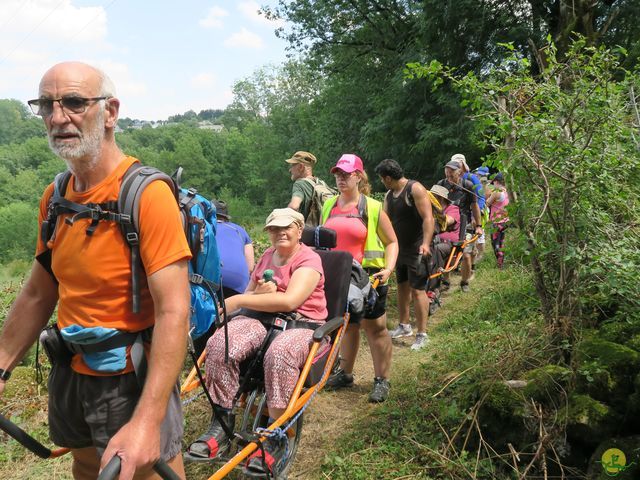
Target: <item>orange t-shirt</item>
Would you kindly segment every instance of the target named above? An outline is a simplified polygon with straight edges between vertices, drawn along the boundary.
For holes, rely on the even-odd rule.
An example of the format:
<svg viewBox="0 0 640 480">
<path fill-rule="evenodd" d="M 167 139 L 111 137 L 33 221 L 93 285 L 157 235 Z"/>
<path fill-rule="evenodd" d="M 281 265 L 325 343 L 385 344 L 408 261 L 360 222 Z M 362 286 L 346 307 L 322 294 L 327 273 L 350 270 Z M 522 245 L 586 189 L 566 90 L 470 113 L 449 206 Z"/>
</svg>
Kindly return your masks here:
<svg viewBox="0 0 640 480">
<path fill-rule="evenodd" d="M 55 233 L 47 245 L 52 252 L 52 270 L 58 282 L 58 324 L 61 329 L 74 324 L 86 327 L 100 326 L 133 332 L 143 330 L 154 324 L 154 305 L 149 291 L 146 277 L 177 261 L 189 259 L 191 255 L 183 229 L 177 203 L 168 185 L 160 180 L 152 183 L 143 191 L 140 201 L 139 228 L 140 254 L 145 274 L 140 275 L 140 313 L 134 315 L 131 310 L 131 282 L 130 249 L 124 238 L 119 224 L 108 220 L 100 221 L 92 237 L 85 234 L 91 219 L 80 219 L 69 225 L 64 220 L 69 214 L 58 215 Z M 70 180 L 64 197 L 73 202 L 82 204 L 111 202 L 117 199 L 124 172 L 137 160 L 127 156 L 108 177 L 86 192 L 74 192 L 74 175 Z M 105 375 L 89 368 L 78 354 L 72 359 L 72 368 L 79 373 L 94 375 Z M 46 188 L 40 203 L 39 224 L 47 217 L 48 202 L 53 192 L 53 183 Z M 36 256 L 47 250 L 39 237 Z M 130 359 L 122 374 L 133 370 Z"/>
</svg>

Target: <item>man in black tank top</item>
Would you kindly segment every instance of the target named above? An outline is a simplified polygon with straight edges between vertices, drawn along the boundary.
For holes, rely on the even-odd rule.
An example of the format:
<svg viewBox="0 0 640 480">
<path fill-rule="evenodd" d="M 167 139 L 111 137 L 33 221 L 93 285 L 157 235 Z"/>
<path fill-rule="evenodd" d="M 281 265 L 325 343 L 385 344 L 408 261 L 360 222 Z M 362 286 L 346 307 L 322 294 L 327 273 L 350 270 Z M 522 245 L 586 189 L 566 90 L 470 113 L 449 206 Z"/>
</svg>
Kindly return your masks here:
<svg viewBox="0 0 640 480">
<path fill-rule="evenodd" d="M 426 327 L 430 302 L 425 292 L 428 282 L 428 274 L 424 260 L 431 254 L 430 247 L 435 225 L 429 196 L 426 190 L 419 182 L 405 178 L 403 170 L 395 160 L 385 159 L 374 169 L 388 190 L 384 202 L 384 209 L 390 218 L 398 239 L 399 253 L 396 265 L 396 276 L 398 287 L 399 326 L 389 333 L 393 339 L 412 335 L 409 314 L 410 303 L 413 298 L 416 319 L 417 335 L 411 350 L 421 350 L 427 343 Z"/>
</svg>

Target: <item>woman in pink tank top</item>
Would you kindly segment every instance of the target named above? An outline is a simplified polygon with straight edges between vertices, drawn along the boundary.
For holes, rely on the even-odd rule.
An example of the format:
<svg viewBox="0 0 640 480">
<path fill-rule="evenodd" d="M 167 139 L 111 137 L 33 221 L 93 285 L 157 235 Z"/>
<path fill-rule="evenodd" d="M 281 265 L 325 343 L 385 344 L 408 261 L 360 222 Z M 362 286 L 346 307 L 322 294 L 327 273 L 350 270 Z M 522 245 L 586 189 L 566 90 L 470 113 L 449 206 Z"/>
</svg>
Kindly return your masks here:
<svg viewBox="0 0 640 480">
<path fill-rule="evenodd" d="M 509 203 L 509 197 L 504 182 L 504 178 L 502 173 L 498 173 L 492 181 L 493 187 L 493 191 L 487 200 L 486 204 L 490 212 L 489 217 L 492 224 L 492 232 L 491 237 L 493 249 L 497 260 L 498 268 L 502 269 L 504 260 L 504 253 L 503 249 L 505 233 L 509 219 L 506 207 Z"/>
<path fill-rule="evenodd" d="M 388 288 L 386 283 L 394 268 L 398 254 L 398 243 L 391 221 L 377 201 L 368 199 L 370 188 L 367 176 L 360 158 L 353 154 L 344 154 L 331 170 L 340 193 L 323 226 L 335 230 L 337 235 L 337 249 L 347 251 L 358 261 L 373 278 L 379 279 L 377 290 L 378 297 L 374 307 L 360 315 L 352 315 L 342 343 L 340 369 L 328 379 L 327 386 L 334 389 L 353 386 L 353 369 L 360 342 L 360 325 L 362 325 L 368 340 L 374 365 L 374 376 L 373 388 L 369 398 L 369 402 L 383 402 L 387 398 L 390 386 L 388 379 L 391 361 L 392 347 L 386 324 L 386 299 Z M 376 235 L 384 249 L 384 269 L 381 264 L 374 268 L 365 257 L 365 248 L 369 242 L 368 235 Z M 359 205 L 362 200 L 366 201 L 367 209 L 371 208 L 373 212 L 368 212 L 367 226 L 359 210 Z M 375 205 L 377 203 L 380 213 L 372 227 Z"/>
</svg>

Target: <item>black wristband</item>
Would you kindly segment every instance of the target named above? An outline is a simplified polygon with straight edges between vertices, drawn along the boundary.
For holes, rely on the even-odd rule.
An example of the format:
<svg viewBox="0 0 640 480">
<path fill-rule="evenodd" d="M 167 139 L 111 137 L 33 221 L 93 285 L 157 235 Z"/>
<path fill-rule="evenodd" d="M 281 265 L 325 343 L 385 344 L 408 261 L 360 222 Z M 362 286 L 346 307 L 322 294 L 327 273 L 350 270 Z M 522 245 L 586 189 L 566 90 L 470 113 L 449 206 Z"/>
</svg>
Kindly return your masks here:
<svg viewBox="0 0 640 480">
<path fill-rule="evenodd" d="M 9 380 L 10 377 L 12 372 L 11 371 L 0 368 L 0 381 L 5 381 Z"/>
</svg>

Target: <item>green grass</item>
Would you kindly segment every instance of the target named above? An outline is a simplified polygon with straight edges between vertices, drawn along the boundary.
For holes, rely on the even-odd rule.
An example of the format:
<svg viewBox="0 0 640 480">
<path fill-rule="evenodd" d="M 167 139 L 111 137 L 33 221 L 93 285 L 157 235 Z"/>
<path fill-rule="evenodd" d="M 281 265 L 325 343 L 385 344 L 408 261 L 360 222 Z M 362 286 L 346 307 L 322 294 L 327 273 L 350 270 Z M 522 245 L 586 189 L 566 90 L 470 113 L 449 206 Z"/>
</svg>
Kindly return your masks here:
<svg viewBox="0 0 640 480">
<path fill-rule="evenodd" d="M 430 331 L 431 342 L 428 349 L 412 357 L 400 357 L 392 366 L 392 393 L 388 401 L 339 437 L 333 450 L 326 453 L 322 471 L 329 479 L 412 478 L 432 479 L 469 478 L 472 472 L 477 478 L 507 478 L 491 461 L 476 461 L 476 451 L 462 452 L 459 446 L 468 428 L 463 428 L 454 442 L 455 449 L 446 450 L 447 436 L 452 437 L 459 426 L 472 418 L 472 407 L 493 382 L 499 379 L 517 378 L 522 371 L 545 363 L 544 338 L 536 298 L 531 286 L 531 279 L 525 270 L 515 268 L 499 271 L 489 266 L 493 262 L 487 259 L 478 271 L 470 292 L 465 294 L 456 290 L 446 298 L 444 307 L 438 315 L 445 319 Z M 415 357 L 421 359 L 416 366 Z"/>
<path fill-rule="evenodd" d="M 474 405 L 497 379 L 518 377 L 521 372 L 544 364 L 546 360 L 544 335 L 536 298 L 528 271 L 512 267 L 500 272 L 492 267 L 494 259 L 488 258 L 480 265 L 470 292 L 464 295 L 456 289 L 446 297 L 444 306 L 436 316 L 442 320 L 430 330 L 431 344 L 424 352 L 397 355 L 392 370 L 392 395 L 386 403 L 371 410 L 371 415 L 361 415 L 354 425 L 345 426 L 329 450 L 317 453 L 323 456 L 322 472 L 327 478 L 338 479 L 404 478 L 431 479 L 469 478 L 471 472 L 478 478 L 508 478 L 505 472 L 488 460 L 476 461 L 475 450 L 462 451 L 460 447 Z M 0 402 L 0 409 L 46 445 L 50 445 L 46 424 L 46 388 L 35 384 L 33 367 L 20 367 Z M 70 478 L 70 458 L 52 461 L 38 460 L 5 436 L 0 436 L 0 478 Z M 8 275 L 2 291 L 3 305 L 8 306 L 19 287 L 21 277 Z M 201 424 L 207 423 L 210 413 L 199 401 L 185 408 L 189 418 L 202 418 Z M 188 478 L 205 478 L 211 471 L 209 466 L 193 465 L 188 468 Z M 186 425 L 185 439 L 195 439 L 201 426 L 197 422 Z M 445 448 L 448 439 L 462 423 L 464 428 L 455 440 L 455 450 Z M 391 324 L 395 318 L 395 292 L 389 297 Z M 459 279 L 453 277 L 454 287 Z M 260 239 L 257 226 L 254 231 Z"/>
</svg>

